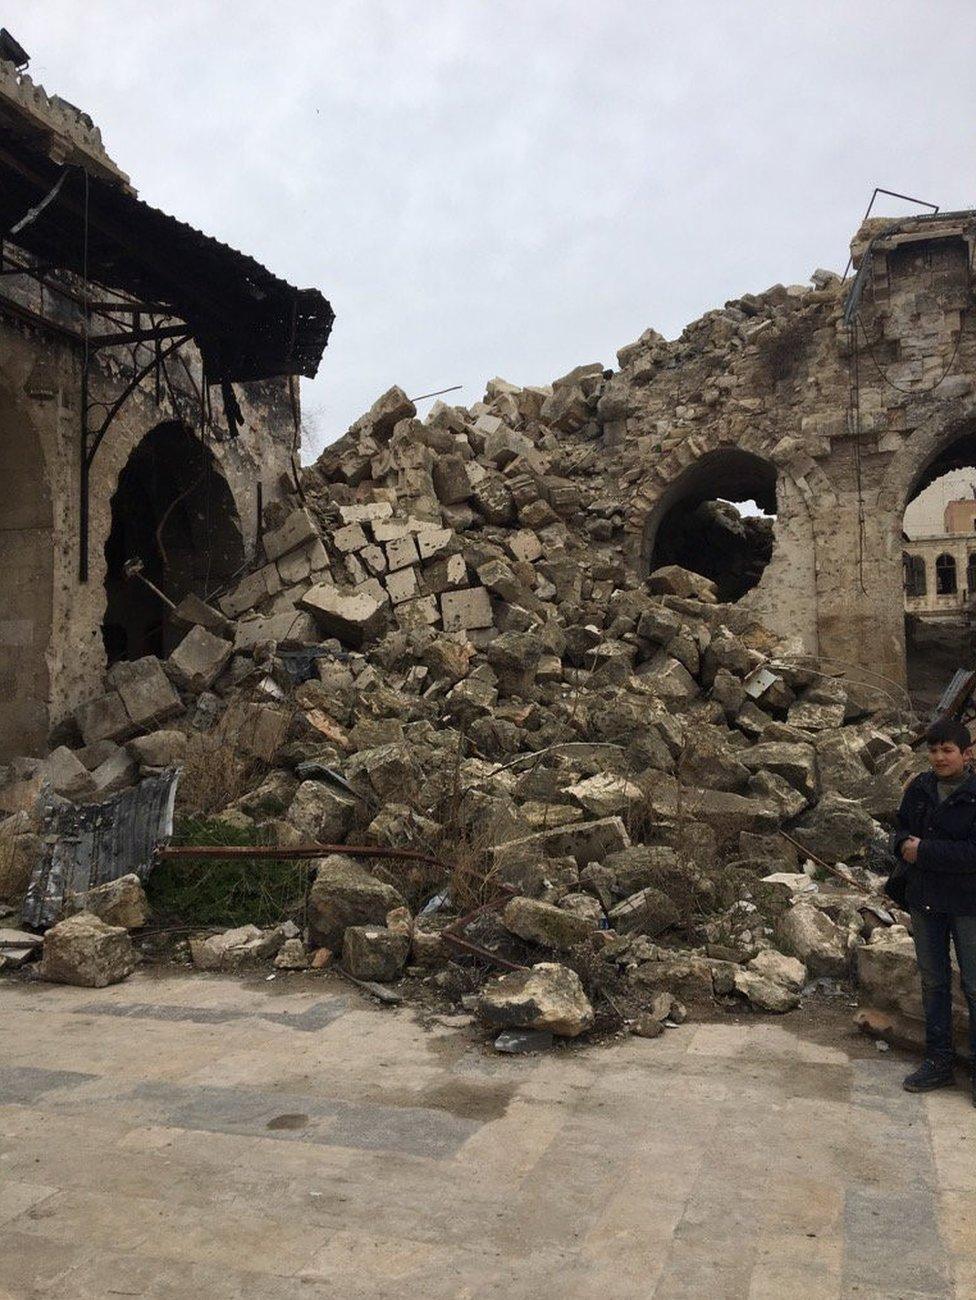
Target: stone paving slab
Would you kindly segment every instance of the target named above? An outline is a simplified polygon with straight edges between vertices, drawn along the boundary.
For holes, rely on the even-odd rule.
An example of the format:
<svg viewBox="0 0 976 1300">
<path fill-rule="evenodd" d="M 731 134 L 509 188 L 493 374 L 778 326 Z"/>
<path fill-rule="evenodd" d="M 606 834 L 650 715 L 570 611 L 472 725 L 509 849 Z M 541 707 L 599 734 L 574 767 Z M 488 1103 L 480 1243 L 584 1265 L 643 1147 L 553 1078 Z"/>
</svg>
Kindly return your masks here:
<svg viewBox="0 0 976 1300">
<path fill-rule="evenodd" d="M 658 1297 L 662 1300 L 880 1300 L 970 1296 L 976 1292 L 976 1118 L 963 1089 L 918 1098 L 899 1089 L 908 1062 L 854 1035 L 840 1010 L 833 1025 L 802 1012 L 777 1020 L 689 1024 L 658 1038 L 510 1059 L 487 1053 L 476 1030 L 424 1029 L 410 1010 L 378 1008 L 330 978 L 300 977 L 273 989 L 241 978 L 138 975 L 106 992 L 0 982 L 0 1300 L 127 1295 L 167 1300 L 294 1300 L 328 1296 L 492 1300 Z"/>
</svg>

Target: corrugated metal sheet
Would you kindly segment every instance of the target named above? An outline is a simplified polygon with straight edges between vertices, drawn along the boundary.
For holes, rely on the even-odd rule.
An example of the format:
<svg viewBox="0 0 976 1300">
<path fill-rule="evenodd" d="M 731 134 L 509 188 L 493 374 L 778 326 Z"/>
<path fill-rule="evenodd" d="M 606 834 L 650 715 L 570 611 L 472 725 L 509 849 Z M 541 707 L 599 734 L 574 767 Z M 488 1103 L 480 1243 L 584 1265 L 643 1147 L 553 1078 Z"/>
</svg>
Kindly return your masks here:
<svg viewBox="0 0 976 1300">
<path fill-rule="evenodd" d="M 174 803 L 179 773 L 176 769 L 152 777 L 97 804 L 74 804 L 52 793 L 41 798 L 43 848 L 41 858 L 31 878 L 21 915 L 25 924 L 46 928 L 57 920 L 66 896 L 115 879 L 132 871 L 143 878 L 150 872 L 156 845 L 172 836 Z"/>
</svg>

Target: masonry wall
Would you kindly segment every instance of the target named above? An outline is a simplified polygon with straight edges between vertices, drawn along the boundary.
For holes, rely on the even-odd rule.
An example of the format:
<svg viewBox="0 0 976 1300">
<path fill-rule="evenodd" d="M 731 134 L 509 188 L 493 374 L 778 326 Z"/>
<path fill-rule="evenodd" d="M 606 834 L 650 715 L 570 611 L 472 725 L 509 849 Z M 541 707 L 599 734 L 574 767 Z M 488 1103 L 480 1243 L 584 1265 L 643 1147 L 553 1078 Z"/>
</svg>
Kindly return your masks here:
<svg viewBox="0 0 976 1300">
<path fill-rule="evenodd" d="M 778 511 L 774 555 L 758 587 L 743 598 L 779 632 L 853 674 L 905 683 L 902 520 L 906 503 L 934 477 L 957 464 L 976 463 L 976 347 L 969 268 L 973 247 L 973 213 L 943 219 L 868 223 L 854 241 L 858 262 L 874 236 L 856 338 L 860 395 L 857 437 L 850 412 L 851 346 L 842 316 L 849 284 L 824 274 L 815 288 L 777 285 L 763 294 L 742 296 L 693 323 L 672 343 L 651 330 L 617 355 L 622 368 L 607 382 L 600 400 L 602 475 L 620 494 L 632 563 L 647 564 L 642 542 L 648 515 L 701 459 L 723 448 L 740 448 L 776 466 Z M 715 496 L 728 495 L 717 478 Z"/>
<path fill-rule="evenodd" d="M 144 437 L 161 423 L 175 419 L 172 403 L 164 391 L 159 406 L 149 384 L 136 392 L 111 426 L 97 454 L 90 479 L 90 577 L 84 585 L 78 578 L 79 536 L 81 358 L 76 345 L 44 329 L 10 319 L 0 310 L 0 711 L 0 758 L 42 750 L 50 728 L 98 691 L 106 660 L 101 628 L 105 612 L 106 543 L 111 523 L 111 500 L 126 462 Z M 246 423 L 236 439 L 210 439 L 209 446 L 231 492 L 246 552 L 253 553 L 257 534 L 258 484 L 267 504 L 281 494 L 283 477 L 288 475 L 295 436 L 292 407 L 284 383 L 245 385 L 237 390 Z M 125 359 L 106 353 L 107 363 L 94 374 L 92 388 L 96 396 L 111 402 L 126 378 Z M 174 371 L 174 385 L 190 410 L 190 384 Z M 190 370 L 199 381 L 199 357 L 190 355 Z M 223 423 L 218 400 L 216 410 L 218 427 Z"/>
</svg>

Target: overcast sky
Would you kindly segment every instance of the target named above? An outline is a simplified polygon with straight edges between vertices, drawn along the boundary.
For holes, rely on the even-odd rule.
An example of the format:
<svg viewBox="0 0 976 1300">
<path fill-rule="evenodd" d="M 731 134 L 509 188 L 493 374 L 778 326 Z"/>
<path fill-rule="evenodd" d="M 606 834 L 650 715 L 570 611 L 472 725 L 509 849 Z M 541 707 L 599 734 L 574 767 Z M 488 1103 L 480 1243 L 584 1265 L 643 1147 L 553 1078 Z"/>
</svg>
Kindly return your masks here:
<svg viewBox="0 0 976 1300">
<path fill-rule="evenodd" d="M 586 361 L 615 365 L 615 351 L 650 325 L 673 338 L 690 319 L 742 292 L 804 281 L 817 265 L 843 271 L 849 241 L 875 184 L 955 208 L 976 206 L 976 7 L 971 0 L 561 0 L 169 0 L 156 6 L 130 0 L 0 0 L 0 19 L 31 53 L 34 79 L 92 113 L 110 151 L 145 199 L 252 255 L 296 285 L 322 288 L 338 316 L 317 380 L 304 383 L 304 407 L 317 444 L 336 438 L 392 382 L 414 394 L 463 383 L 454 399 L 471 405 L 492 375 L 540 384 Z"/>
</svg>

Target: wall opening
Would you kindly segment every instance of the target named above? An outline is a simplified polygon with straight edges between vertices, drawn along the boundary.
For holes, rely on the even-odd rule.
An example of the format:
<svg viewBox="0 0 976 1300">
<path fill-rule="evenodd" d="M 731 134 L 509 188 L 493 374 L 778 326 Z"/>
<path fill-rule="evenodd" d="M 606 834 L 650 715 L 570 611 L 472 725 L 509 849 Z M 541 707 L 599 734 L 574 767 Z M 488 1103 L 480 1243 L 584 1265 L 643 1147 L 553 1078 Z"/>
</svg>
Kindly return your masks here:
<svg viewBox="0 0 976 1300">
<path fill-rule="evenodd" d="M 735 447 L 709 452 L 683 473 L 650 512 L 644 535 L 644 560 L 648 573 L 664 565 L 677 564 L 710 578 L 717 584 L 719 601 L 736 601 L 757 585 L 772 556 L 776 509 L 776 469 L 771 462 Z"/>
<path fill-rule="evenodd" d="M 205 598 L 232 579 L 244 564 L 244 544 L 239 520 L 230 489 L 210 450 L 179 422 L 167 422 L 150 431 L 132 453 L 122 471 L 111 504 L 111 527 L 106 546 L 106 611 L 102 629 L 108 662 L 151 654 L 166 656 L 187 630 L 173 624 L 168 606 L 139 578 L 131 574 L 133 560 L 140 564 L 143 576 L 175 603 L 191 592 Z"/>
<path fill-rule="evenodd" d="M 903 558 L 907 686 L 917 710 L 924 715 L 933 710 L 956 668 L 976 666 L 976 430 L 966 430 L 957 435 L 926 465 L 920 469 L 909 492 L 903 522 Z"/>
<path fill-rule="evenodd" d="M 12 395 L 0 389 L 0 652 L 0 759 L 39 752 L 46 742 L 49 725 L 49 671 L 47 654 L 51 635 L 54 585 L 53 512 L 42 447 L 24 412 Z"/>
</svg>

